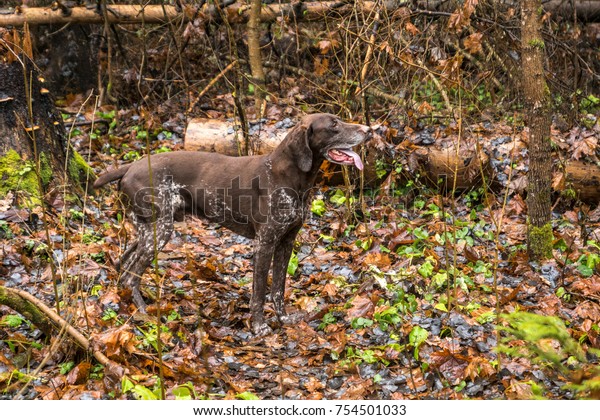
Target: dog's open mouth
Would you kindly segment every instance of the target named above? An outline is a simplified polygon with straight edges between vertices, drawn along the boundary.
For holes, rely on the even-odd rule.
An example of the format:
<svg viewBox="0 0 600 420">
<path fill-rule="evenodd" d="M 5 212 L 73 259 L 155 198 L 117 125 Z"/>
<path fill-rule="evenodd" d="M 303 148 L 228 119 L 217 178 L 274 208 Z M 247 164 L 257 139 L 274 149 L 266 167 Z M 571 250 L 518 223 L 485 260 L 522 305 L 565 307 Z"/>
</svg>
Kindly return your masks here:
<svg viewBox="0 0 600 420">
<path fill-rule="evenodd" d="M 363 170 L 363 163 L 359 155 L 353 151 L 349 149 L 330 149 L 327 153 L 329 160 L 338 164 L 349 165 L 354 165 L 358 170 Z"/>
</svg>

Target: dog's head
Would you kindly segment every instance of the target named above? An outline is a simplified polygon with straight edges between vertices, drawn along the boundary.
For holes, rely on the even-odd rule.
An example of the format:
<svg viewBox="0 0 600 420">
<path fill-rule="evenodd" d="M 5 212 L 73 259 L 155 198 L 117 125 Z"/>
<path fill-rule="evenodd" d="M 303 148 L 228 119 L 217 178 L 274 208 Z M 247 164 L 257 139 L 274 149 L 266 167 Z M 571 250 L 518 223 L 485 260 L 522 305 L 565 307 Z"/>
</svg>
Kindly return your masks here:
<svg viewBox="0 0 600 420">
<path fill-rule="evenodd" d="M 299 168 L 304 172 L 308 172 L 314 169 L 315 162 L 323 158 L 333 163 L 345 165 L 353 165 L 359 169 L 363 170 L 363 164 L 358 154 L 351 149 L 369 139 L 372 135 L 372 129 L 368 126 L 357 124 L 345 123 L 336 115 L 322 113 L 305 116 L 293 131 L 295 152 L 295 157 Z"/>
</svg>

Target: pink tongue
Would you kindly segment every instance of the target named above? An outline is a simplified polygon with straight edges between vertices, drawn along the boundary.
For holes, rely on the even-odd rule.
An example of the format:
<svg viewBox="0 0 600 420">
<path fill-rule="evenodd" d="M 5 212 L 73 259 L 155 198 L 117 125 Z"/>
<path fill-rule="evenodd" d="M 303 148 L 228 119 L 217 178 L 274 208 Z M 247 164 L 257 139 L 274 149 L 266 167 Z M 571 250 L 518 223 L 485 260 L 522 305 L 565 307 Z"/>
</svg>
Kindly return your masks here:
<svg viewBox="0 0 600 420">
<path fill-rule="evenodd" d="M 362 162 L 361 159 L 358 154 L 353 151 L 349 150 L 343 150 L 343 153 L 353 158 L 354 162 L 354 164 L 359 170 L 363 170 L 364 167 Z"/>
</svg>

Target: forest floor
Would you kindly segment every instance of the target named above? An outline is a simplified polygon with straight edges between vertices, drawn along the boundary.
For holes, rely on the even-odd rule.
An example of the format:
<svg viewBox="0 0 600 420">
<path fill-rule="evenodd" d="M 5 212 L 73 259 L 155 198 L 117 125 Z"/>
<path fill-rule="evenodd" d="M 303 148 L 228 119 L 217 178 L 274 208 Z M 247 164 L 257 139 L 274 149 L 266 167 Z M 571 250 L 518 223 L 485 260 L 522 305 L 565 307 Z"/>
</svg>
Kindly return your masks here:
<svg viewBox="0 0 600 420">
<path fill-rule="evenodd" d="M 158 269 L 145 274 L 143 288 L 148 301 L 160 295 L 160 305 L 150 305 L 148 315 L 139 314 L 117 283 L 118 274 L 113 267 L 132 232 L 121 216 L 114 188 L 108 188 L 68 206 L 58 199 L 45 210 L 16 208 L 13 196 L 0 199 L 0 285 L 27 291 L 53 308 L 59 294 L 61 316 L 91 340 L 91 345 L 121 366 L 126 374 L 117 382 L 91 354 L 74 345 L 64 330 L 49 338 L 6 306 L 0 307 L 0 398 L 55 399 L 159 398 L 162 387 L 168 398 L 253 399 L 509 399 L 598 397 L 599 365 L 600 329 L 600 212 L 578 202 L 553 208 L 554 257 L 539 264 L 529 264 L 526 252 L 526 206 L 521 196 L 525 154 L 516 161 L 496 156 L 495 169 L 504 175 L 505 192 L 476 188 L 449 198 L 401 180 L 401 158 L 392 163 L 379 189 L 348 195 L 343 188 L 321 187 L 315 195 L 306 224 L 298 236 L 289 271 L 286 303 L 289 311 L 304 313 L 303 322 L 279 327 L 269 303 L 266 312 L 275 333 L 258 339 L 250 334 L 248 306 L 252 280 L 252 242 L 217 226 L 190 219 L 178 225 L 173 239 L 158 256 Z M 161 151 L 180 147 L 184 124 L 179 118 L 140 127 L 144 115 L 106 110 L 100 116 L 110 121 L 110 132 L 72 131 L 73 146 L 100 172 L 113 162 L 136 159 L 148 150 Z M 513 146 L 510 127 L 492 124 L 486 130 L 486 144 Z M 419 143 L 434 135 L 434 131 L 414 129 L 394 134 L 403 138 L 390 146 L 400 153 L 407 142 Z M 568 134 L 553 133 L 556 142 L 569 142 Z M 58 282 L 54 289 L 50 258 L 54 260 Z"/>
</svg>

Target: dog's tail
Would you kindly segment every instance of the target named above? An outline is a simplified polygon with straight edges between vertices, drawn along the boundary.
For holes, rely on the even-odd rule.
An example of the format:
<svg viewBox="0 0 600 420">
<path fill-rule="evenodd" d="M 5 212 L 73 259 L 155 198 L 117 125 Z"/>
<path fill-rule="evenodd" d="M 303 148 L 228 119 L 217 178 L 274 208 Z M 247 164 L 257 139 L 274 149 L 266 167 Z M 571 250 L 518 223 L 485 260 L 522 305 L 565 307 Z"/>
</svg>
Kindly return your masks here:
<svg viewBox="0 0 600 420">
<path fill-rule="evenodd" d="M 113 171 L 106 172 L 100 175 L 95 181 L 93 185 L 94 189 L 98 189 L 108 183 L 121 179 L 129 169 L 129 165 L 125 165 Z"/>
</svg>

